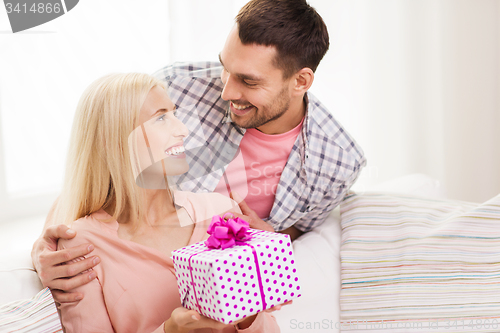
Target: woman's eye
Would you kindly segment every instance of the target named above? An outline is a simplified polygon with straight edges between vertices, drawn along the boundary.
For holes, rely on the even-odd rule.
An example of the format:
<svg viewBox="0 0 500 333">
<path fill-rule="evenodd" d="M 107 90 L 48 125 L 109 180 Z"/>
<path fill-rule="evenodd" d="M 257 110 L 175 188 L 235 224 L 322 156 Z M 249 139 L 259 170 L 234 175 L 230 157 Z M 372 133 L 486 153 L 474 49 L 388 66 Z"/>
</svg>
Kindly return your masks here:
<svg viewBox="0 0 500 333">
<path fill-rule="evenodd" d="M 164 120 L 166 115 L 165 114 L 157 118 L 157 121 L 163 121 Z"/>
</svg>

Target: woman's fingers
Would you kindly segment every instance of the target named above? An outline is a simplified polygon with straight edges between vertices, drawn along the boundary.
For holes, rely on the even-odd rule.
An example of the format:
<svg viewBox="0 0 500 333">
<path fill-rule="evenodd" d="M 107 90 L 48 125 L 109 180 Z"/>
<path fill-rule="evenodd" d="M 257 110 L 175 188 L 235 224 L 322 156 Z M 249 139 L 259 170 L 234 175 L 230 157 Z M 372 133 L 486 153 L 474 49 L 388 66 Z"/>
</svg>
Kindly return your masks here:
<svg viewBox="0 0 500 333">
<path fill-rule="evenodd" d="M 229 325 L 222 323 L 201 315 L 195 311 L 191 310 L 182 307 L 178 307 L 172 312 L 171 317 L 177 326 L 182 330 L 190 330 L 202 328 L 223 329 Z"/>
<path fill-rule="evenodd" d="M 181 307 L 174 309 L 171 315 L 171 318 L 181 330 L 189 330 L 201 328 L 223 329 L 229 325 L 222 323 L 201 315 L 195 311 L 191 310 Z M 265 310 L 265 312 L 271 312 L 279 310 L 284 305 L 292 304 L 291 300 L 281 304 L 277 305 L 269 309 Z M 248 318 L 243 318 L 239 320 L 230 324 L 232 325 L 237 324 L 247 319 Z"/>
<path fill-rule="evenodd" d="M 265 312 L 272 312 L 280 310 L 282 307 L 283 306 L 292 304 L 293 301 L 291 300 L 289 301 L 288 301 L 282 304 L 277 305 L 271 308 L 265 310 Z"/>
<path fill-rule="evenodd" d="M 196 311 L 185 309 L 187 308 L 180 307 L 173 310 L 171 317 L 174 318 L 176 324 L 180 327 L 184 327 L 193 323 L 200 320 L 200 316 Z"/>
</svg>

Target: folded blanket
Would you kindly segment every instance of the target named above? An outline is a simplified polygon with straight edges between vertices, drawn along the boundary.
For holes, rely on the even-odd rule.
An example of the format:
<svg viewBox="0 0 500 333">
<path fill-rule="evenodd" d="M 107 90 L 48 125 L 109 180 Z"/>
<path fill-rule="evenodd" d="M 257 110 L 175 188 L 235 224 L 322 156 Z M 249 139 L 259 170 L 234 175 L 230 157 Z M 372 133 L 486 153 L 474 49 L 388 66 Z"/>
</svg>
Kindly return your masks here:
<svg viewBox="0 0 500 333">
<path fill-rule="evenodd" d="M 355 332 L 500 332 L 500 195 L 481 205 L 463 202 L 378 193 L 348 196 L 341 205 L 342 244 L 341 249 L 341 272 L 342 286 L 340 298 L 342 331 Z"/>
</svg>

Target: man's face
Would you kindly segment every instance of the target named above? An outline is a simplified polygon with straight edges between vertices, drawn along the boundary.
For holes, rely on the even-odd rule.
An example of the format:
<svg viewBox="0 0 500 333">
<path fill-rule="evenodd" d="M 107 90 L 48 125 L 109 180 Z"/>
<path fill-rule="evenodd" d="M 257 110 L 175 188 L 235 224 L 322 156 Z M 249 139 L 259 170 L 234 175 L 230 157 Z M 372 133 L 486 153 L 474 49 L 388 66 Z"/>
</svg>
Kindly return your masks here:
<svg viewBox="0 0 500 333">
<path fill-rule="evenodd" d="M 280 120 L 289 108 L 290 102 L 291 80 L 283 80 L 283 71 L 273 64 L 277 49 L 273 46 L 266 46 L 253 44 L 249 45 L 243 45 L 238 35 L 238 29 L 236 24 L 231 31 L 219 56 L 221 62 L 224 68 L 221 75 L 224 86 L 222 98 L 230 102 L 231 117 L 234 123 L 243 128 L 259 128 L 263 133 L 274 132 L 277 127 L 279 128 Z"/>
</svg>

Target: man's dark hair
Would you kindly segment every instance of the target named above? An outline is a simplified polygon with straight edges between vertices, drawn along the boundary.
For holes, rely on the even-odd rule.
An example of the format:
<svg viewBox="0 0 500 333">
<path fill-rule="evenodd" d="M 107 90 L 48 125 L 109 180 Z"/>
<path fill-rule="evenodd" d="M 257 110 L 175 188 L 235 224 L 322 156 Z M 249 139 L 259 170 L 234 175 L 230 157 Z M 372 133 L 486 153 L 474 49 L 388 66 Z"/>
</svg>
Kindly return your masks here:
<svg viewBox="0 0 500 333">
<path fill-rule="evenodd" d="M 328 49 L 329 45 L 329 38 L 327 28 L 321 16 L 304 0 L 250 0 L 240 11 L 236 17 L 241 42 L 246 45 L 253 44 L 268 46 L 275 46 L 277 50 L 275 65 L 283 70 L 283 78 L 288 78 L 302 68 L 309 67 L 314 72 Z"/>
</svg>

